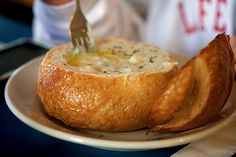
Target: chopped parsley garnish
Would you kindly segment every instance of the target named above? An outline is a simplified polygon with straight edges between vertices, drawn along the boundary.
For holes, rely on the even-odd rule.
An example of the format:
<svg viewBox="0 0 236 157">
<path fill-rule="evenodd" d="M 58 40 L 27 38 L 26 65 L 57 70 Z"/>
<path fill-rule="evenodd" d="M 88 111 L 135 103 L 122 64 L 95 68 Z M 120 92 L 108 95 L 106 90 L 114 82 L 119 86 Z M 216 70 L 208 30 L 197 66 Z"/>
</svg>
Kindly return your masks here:
<svg viewBox="0 0 236 157">
<path fill-rule="evenodd" d="M 158 57 L 156 56 L 152 56 L 154 57 L 150 57 L 149 62 L 154 63 L 154 59 Z"/>
<path fill-rule="evenodd" d="M 133 50 L 133 54 L 134 54 L 140 51 L 141 50 L 135 49 L 137 50 Z"/>
</svg>

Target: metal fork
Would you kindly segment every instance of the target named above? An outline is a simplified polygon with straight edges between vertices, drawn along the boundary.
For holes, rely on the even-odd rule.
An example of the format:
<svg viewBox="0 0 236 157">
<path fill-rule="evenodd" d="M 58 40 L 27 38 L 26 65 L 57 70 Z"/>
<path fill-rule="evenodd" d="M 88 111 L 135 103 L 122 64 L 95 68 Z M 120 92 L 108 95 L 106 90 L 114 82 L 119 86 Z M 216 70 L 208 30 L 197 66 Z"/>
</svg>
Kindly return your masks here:
<svg viewBox="0 0 236 157">
<path fill-rule="evenodd" d="M 90 28 L 86 19 L 81 10 L 80 3 L 80 1 L 78 0 L 76 0 L 76 9 L 74 15 L 70 24 L 70 35 L 74 48 L 79 48 L 81 51 L 81 49 L 85 51 L 89 51 L 90 49 L 94 48 L 93 40 L 90 34 Z"/>
</svg>

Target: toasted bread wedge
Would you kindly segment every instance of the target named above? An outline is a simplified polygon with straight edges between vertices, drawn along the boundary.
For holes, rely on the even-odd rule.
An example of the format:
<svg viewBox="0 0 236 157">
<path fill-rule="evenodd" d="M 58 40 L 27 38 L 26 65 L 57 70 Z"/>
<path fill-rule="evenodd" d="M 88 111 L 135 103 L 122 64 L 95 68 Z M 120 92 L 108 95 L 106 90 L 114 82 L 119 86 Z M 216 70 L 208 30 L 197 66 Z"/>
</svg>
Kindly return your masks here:
<svg viewBox="0 0 236 157">
<path fill-rule="evenodd" d="M 191 93 L 194 86 L 193 69 L 193 65 L 188 65 L 193 63 L 194 62 L 189 62 L 189 64 L 186 66 L 171 80 L 166 89 L 161 96 L 154 104 L 150 115 L 149 124 L 150 127 L 154 125 L 158 125 L 163 124 L 171 120 L 175 117 L 176 112 L 178 112 L 183 105 L 186 99 Z"/>
<path fill-rule="evenodd" d="M 188 62 L 172 81 L 171 81 L 166 90 L 160 98 L 165 98 L 163 103 L 160 99 L 154 104 L 151 113 L 149 123 L 149 127 L 151 131 L 172 131 L 174 132 L 183 131 L 201 126 L 213 119 L 221 110 L 230 95 L 233 83 L 234 71 L 234 57 L 229 41 L 229 37 L 224 34 L 220 34 L 201 51 L 200 54 Z M 193 76 L 191 70 L 187 69 L 193 69 Z M 178 87 L 177 82 L 181 83 Z M 186 78 L 181 77 L 184 74 Z M 192 84 L 192 90 L 191 87 L 191 82 Z"/>
</svg>

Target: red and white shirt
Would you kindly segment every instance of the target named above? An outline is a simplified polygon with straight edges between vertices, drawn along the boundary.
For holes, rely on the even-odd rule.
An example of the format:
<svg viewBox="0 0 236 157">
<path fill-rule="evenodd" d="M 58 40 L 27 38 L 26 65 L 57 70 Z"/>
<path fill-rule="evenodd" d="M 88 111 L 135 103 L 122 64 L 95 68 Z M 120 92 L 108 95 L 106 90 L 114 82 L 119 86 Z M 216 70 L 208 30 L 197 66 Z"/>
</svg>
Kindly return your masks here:
<svg viewBox="0 0 236 157">
<path fill-rule="evenodd" d="M 151 43 L 158 45 L 163 48 L 177 53 L 182 53 L 191 55 L 195 54 L 218 34 L 222 32 L 225 32 L 231 35 L 235 35 L 236 23 L 236 0 L 151 0 L 150 3 L 145 37 L 145 41 Z"/>
<path fill-rule="evenodd" d="M 86 5 L 83 6 L 85 15 L 92 26 L 93 36 L 118 36 L 130 39 L 138 39 L 148 43 L 151 43 L 174 53 L 180 53 L 188 55 L 193 55 L 195 54 L 219 33 L 224 32 L 231 35 L 235 35 L 236 27 L 236 1 L 234 0 L 145 0 L 148 5 L 148 12 L 146 20 L 142 20 L 130 5 L 123 0 L 87 0 L 82 2 L 91 3 L 95 1 L 94 6 L 89 9 L 86 9 Z M 41 0 L 37 0 L 34 9 L 35 14 L 34 27 L 34 39 L 54 44 L 60 44 L 69 40 L 69 32 L 68 34 L 70 20 L 74 10 L 74 1 L 62 6 L 51 6 L 46 4 Z"/>
</svg>

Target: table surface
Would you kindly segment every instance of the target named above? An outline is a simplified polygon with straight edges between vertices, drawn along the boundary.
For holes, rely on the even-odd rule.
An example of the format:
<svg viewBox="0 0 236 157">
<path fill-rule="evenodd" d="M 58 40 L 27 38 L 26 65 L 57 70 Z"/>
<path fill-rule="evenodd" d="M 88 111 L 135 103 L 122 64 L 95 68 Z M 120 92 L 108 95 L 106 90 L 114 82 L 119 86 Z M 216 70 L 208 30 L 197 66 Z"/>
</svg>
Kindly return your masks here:
<svg viewBox="0 0 236 157">
<path fill-rule="evenodd" d="M 55 156 L 59 157 L 64 156 L 68 157 L 77 156 L 92 156 L 96 157 L 105 156 L 123 157 L 127 156 L 132 157 L 146 156 L 150 157 L 155 156 L 162 157 L 169 156 L 185 146 L 172 147 L 172 148 L 159 149 L 146 151 L 129 152 L 117 151 L 113 151 L 98 149 L 78 144 L 76 144 L 54 138 L 37 131 L 30 127 L 26 125 L 15 117 L 11 112 L 7 106 L 4 97 L 4 89 L 6 80 L 0 82 L 0 146 L 0 157 L 9 156 L 13 157 L 16 156 Z M 8 31 L 0 31 L 0 42 L 7 42 L 23 37 L 30 37 L 32 32 L 30 27 L 6 18 L 1 16 L 0 17 L 0 28 L 3 28 Z"/>
</svg>

